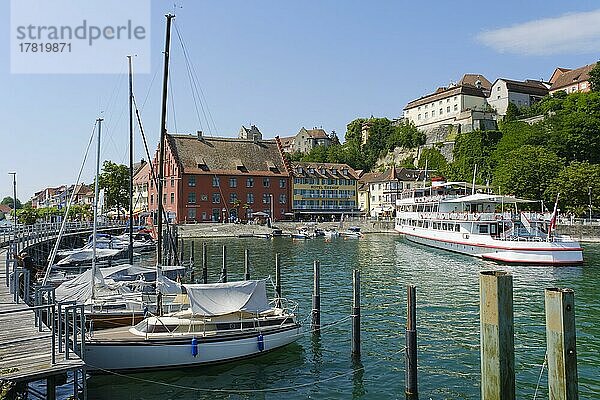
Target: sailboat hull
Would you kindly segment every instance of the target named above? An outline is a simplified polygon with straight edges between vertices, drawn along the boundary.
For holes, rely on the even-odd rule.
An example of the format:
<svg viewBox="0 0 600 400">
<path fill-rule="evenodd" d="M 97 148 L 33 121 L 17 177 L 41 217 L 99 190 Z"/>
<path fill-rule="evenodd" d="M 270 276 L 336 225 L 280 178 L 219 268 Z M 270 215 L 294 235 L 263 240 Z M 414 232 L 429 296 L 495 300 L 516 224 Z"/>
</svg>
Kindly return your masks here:
<svg viewBox="0 0 600 400">
<path fill-rule="evenodd" d="M 137 340 L 105 340 L 93 338 L 86 342 L 84 360 L 88 367 L 88 371 L 101 373 L 107 371 L 129 371 L 155 369 L 177 368 L 220 363 L 237 359 L 256 356 L 264 352 L 276 349 L 296 341 L 301 335 L 301 327 L 297 324 L 290 326 L 262 331 L 262 351 L 258 331 L 211 337 L 197 337 L 197 347 L 192 345 L 193 336 L 189 335 L 177 339 L 171 338 L 146 340 L 142 337 Z"/>
</svg>

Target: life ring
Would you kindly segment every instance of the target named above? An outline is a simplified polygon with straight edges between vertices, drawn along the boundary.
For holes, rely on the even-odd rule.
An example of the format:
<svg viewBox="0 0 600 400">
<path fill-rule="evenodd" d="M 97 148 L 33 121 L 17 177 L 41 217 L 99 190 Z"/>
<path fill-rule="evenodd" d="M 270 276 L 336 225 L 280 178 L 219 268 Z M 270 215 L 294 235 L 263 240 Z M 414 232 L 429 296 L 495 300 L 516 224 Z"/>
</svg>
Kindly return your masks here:
<svg viewBox="0 0 600 400">
<path fill-rule="evenodd" d="M 473 220 L 479 220 L 480 216 L 480 214 L 478 213 L 474 213 L 473 216 Z"/>
</svg>

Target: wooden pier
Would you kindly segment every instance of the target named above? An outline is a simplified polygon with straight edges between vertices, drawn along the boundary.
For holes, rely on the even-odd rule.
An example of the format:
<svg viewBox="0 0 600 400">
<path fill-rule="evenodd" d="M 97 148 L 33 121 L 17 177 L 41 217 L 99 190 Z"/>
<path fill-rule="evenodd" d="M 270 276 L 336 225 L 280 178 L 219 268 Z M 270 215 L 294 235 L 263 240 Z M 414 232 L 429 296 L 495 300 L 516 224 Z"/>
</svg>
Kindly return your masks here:
<svg viewBox="0 0 600 400">
<path fill-rule="evenodd" d="M 40 322 L 40 326 L 36 326 L 36 314 L 33 308 L 24 303 L 16 304 L 13 300 L 13 295 L 5 284 L 6 278 L 6 268 L 0 268 L 0 327 L 0 381 L 7 381 L 19 384 L 44 379 L 53 382 L 55 377 L 65 373 L 84 369 L 85 365 L 82 359 L 73 352 L 69 353 L 68 357 L 56 351 L 57 343 L 53 341 L 53 335 L 50 329 Z M 8 252 L 7 247 L 0 249 L 0 266 L 6 265 Z M 47 393 L 47 398 L 53 398 L 53 393 Z"/>
</svg>

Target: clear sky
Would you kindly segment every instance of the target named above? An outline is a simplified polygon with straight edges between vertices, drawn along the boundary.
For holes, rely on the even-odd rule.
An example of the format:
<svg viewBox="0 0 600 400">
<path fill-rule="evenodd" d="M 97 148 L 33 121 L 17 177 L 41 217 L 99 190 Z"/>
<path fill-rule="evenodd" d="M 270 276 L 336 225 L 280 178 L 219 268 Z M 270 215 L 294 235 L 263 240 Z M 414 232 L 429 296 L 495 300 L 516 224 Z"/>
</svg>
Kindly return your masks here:
<svg viewBox="0 0 600 400">
<path fill-rule="evenodd" d="M 557 66 L 572 68 L 598 61 L 600 51 L 600 3 L 593 1 L 566 2 L 562 1 L 404 1 L 306 0 L 298 2 L 276 0 L 156 1 L 151 3 L 151 73 L 135 75 L 134 89 L 139 104 L 144 103 L 142 116 L 152 151 L 156 148 L 159 128 L 162 51 L 164 44 L 165 13 L 171 11 L 176 2 L 176 24 L 183 38 L 205 98 L 201 105 L 210 109 L 209 123 L 197 113 L 180 41 L 173 31 L 171 75 L 172 79 L 168 126 L 169 131 L 192 133 L 199 129 L 214 136 L 235 137 L 241 125 L 256 124 L 266 138 L 294 135 L 301 127 L 322 127 L 328 132 L 335 130 L 342 139 L 347 122 L 359 117 L 399 117 L 406 103 L 460 78 L 465 73 L 481 73 L 493 82 L 498 77 L 517 79 L 548 79 Z M 45 74 L 27 75 L 10 73 L 9 47 L 10 3 L 5 0 L 0 3 L 0 188 L 0 198 L 12 194 L 12 179 L 8 171 L 18 172 L 18 196 L 24 203 L 36 190 L 75 182 L 94 121 L 102 112 L 105 119 L 102 158 L 126 164 L 128 160 L 128 138 L 126 54 L 122 58 L 122 74 Z M 82 178 L 87 184 L 93 180 L 94 163 L 91 155 Z M 145 157 L 137 139 L 135 160 Z"/>
</svg>

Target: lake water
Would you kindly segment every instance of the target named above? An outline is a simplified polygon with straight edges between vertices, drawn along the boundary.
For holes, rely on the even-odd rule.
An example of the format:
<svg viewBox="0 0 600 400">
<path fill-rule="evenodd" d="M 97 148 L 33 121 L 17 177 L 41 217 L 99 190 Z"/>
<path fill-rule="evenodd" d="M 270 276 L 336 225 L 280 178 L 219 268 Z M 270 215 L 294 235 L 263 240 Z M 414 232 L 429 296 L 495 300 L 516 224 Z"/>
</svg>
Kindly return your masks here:
<svg viewBox="0 0 600 400">
<path fill-rule="evenodd" d="M 368 235 L 360 239 L 352 239 L 293 241 L 289 238 L 208 240 L 210 282 L 217 282 L 220 271 L 222 245 L 227 244 L 229 281 L 243 277 L 244 248 L 250 251 L 252 278 L 261 278 L 273 274 L 275 253 L 281 254 L 283 296 L 299 302 L 301 320 L 305 319 L 311 310 L 313 259 L 321 261 L 321 289 L 322 325 L 334 324 L 323 329 L 320 337 L 304 336 L 295 344 L 255 358 L 209 367 L 136 374 L 94 376 L 88 382 L 89 399 L 385 399 L 404 398 L 404 338 L 407 283 L 417 285 L 418 364 L 419 394 L 421 399 L 471 399 L 480 397 L 479 332 L 479 270 L 500 269 L 513 273 L 516 374 L 517 398 L 533 398 L 545 353 L 544 287 L 565 287 L 575 290 L 579 387 L 581 399 L 600 398 L 600 244 L 584 245 L 586 264 L 578 267 L 552 267 L 505 266 L 412 244 L 395 235 Z M 353 268 L 361 270 L 362 354 L 360 362 L 353 361 L 350 355 L 350 322 Z M 538 393 L 538 399 L 547 398 L 547 371 L 544 371 Z M 201 240 L 196 242 L 196 266 L 201 262 Z"/>
</svg>

